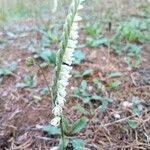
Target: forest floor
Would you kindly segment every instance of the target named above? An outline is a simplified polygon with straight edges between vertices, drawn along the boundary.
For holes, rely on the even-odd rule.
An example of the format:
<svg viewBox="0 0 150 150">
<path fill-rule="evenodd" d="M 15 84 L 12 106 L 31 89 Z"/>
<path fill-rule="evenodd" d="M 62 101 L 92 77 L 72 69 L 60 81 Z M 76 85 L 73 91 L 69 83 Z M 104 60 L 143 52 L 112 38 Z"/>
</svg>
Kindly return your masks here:
<svg viewBox="0 0 150 150">
<path fill-rule="evenodd" d="M 87 34 L 82 28 L 80 35 L 81 51 L 85 54 L 85 58 L 78 64 L 74 64 L 72 73 L 73 73 L 68 89 L 67 101 L 64 108 L 63 114 L 69 118 L 72 123 L 80 117 L 84 115 L 88 118 L 87 127 L 79 134 L 75 136 L 85 140 L 87 144 L 89 144 L 100 150 L 124 150 L 128 149 L 139 150 L 150 150 L 150 47 L 149 43 L 142 43 L 142 53 L 141 51 L 142 61 L 138 68 L 134 69 L 123 62 L 124 58 L 124 55 L 117 55 L 111 52 L 110 51 L 109 47 L 103 46 L 97 48 L 95 47 L 85 46 Z M 0 32 L 0 66 L 7 66 L 14 62 L 17 64 L 17 68 L 8 75 L 0 75 L 0 150 L 44 150 L 49 149 L 56 144 L 56 140 L 45 133 L 36 129 L 37 125 L 47 125 L 53 117 L 52 114 L 52 100 L 50 96 L 41 94 L 41 91 L 46 85 L 43 75 L 44 74 L 48 82 L 51 85 L 54 68 L 54 64 L 49 64 L 48 67 L 43 68 L 39 67 L 39 64 L 44 63 L 43 59 L 37 57 L 38 54 L 33 50 L 41 48 L 39 42 L 41 39 L 41 35 L 36 28 L 36 21 L 32 18 L 28 18 L 26 19 L 22 19 L 10 25 L 5 26 Z M 18 83 L 23 83 L 23 77 L 30 74 L 34 76 L 35 86 L 26 86 L 22 88 L 18 88 Z M 29 66 L 26 63 L 26 59 L 32 56 L 35 60 L 36 64 Z M 81 95 L 75 95 L 73 90 L 83 88 Z M 86 80 L 86 88 L 80 86 L 82 82 Z M 80 75 L 90 68 L 91 71 L 85 75 Z M 103 106 L 105 110 L 100 111 L 100 106 Z M 54 44 L 53 49 L 57 49 L 59 47 Z M 86 97 L 93 97 L 86 102 Z M 106 34 L 112 34 L 108 30 Z"/>
</svg>

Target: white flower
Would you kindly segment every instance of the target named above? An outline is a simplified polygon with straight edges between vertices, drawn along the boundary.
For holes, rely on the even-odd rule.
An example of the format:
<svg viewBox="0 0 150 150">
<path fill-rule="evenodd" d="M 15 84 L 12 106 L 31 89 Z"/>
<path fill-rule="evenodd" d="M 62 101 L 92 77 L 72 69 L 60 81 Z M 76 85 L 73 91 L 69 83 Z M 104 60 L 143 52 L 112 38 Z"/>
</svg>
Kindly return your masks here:
<svg viewBox="0 0 150 150">
<path fill-rule="evenodd" d="M 73 58 L 71 57 L 67 57 L 65 56 L 63 60 L 65 60 L 63 61 L 69 65 L 71 65 L 73 61 Z"/>
<path fill-rule="evenodd" d="M 63 65 L 62 64 L 61 73 L 62 74 L 66 74 L 71 71 L 72 67 L 71 66 Z"/>
<path fill-rule="evenodd" d="M 66 53 L 70 52 L 73 53 L 74 51 L 74 49 L 70 48 L 66 48 Z"/>
<path fill-rule="evenodd" d="M 82 19 L 80 16 L 76 15 L 74 19 L 75 22 L 81 21 Z"/>
<path fill-rule="evenodd" d="M 72 40 L 70 38 L 68 41 L 68 48 L 74 48 L 72 49 L 76 48 L 77 41 L 76 40 Z"/>
<path fill-rule="evenodd" d="M 66 72 L 65 75 L 62 71 L 60 75 L 60 80 L 63 80 L 64 82 L 68 82 L 68 81 L 71 76 L 70 72 Z M 58 86 L 59 88 L 59 85 Z"/>
<path fill-rule="evenodd" d="M 57 94 L 62 95 L 60 96 L 65 97 L 67 93 L 64 88 L 60 88 L 62 89 L 58 88 L 58 90 Z"/>
<path fill-rule="evenodd" d="M 79 10 L 83 9 L 83 5 L 80 4 L 78 7 L 78 11 Z"/>
<path fill-rule="evenodd" d="M 74 58 L 73 59 L 74 49 L 68 48 L 65 53 L 64 57 L 63 58 L 63 62 L 68 63 L 66 64 L 71 65 Z M 70 71 L 69 70 L 69 72 L 70 72 Z"/>
<path fill-rule="evenodd" d="M 55 105 L 60 105 L 61 107 L 64 106 L 64 102 L 67 100 L 58 94 L 56 100 Z"/>
<path fill-rule="evenodd" d="M 79 30 L 79 26 L 77 22 L 73 22 L 72 26 L 72 30 L 75 31 Z"/>
<path fill-rule="evenodd" d="M 58 105 L 57 105 L 53 108 L 52 113 L 56 116 L 57 116 L 61 115 L 62 111 L 62 107 Z"/>
<path fill-rule="evenodd" d="M 78 31 L 73 31 L 73 29 L 70 33 L 70 38 L 74 40 L 77 40 L 79 38 Z"/>
<path fill-rule="evenodd" d="M 66 64 L 71 65 L 73 60 L 74 60 L 73 56 L 73 52 L 71 51 L 67 51 L 69 52 L 65 52 L 68 54 L 64 55 L 63 60 L 63 62 L 68 63 Z"/>
<path fill-rule="evenodd" d="M 52 119 L 50 123 L 52 123 L 50 124 L 56 127 L 60 124 L 61 117 L 59 116 L 57 116 L 53 119 Z"/>
<path fill-rule="evenodd" d="M 60 86 L 60 85 L 65 87 L 70 83 L 63 80 L 59 80 L 58 82 L 58 86 Z"/>
</svg>

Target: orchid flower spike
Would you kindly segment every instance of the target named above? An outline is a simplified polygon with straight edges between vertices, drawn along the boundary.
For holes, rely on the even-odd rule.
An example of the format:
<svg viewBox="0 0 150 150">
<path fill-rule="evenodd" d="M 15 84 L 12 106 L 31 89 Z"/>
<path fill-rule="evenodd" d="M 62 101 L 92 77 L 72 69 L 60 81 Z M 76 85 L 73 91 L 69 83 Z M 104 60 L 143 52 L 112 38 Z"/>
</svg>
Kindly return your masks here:
<svg viewBox="0 0 150 150">
<path fill-rule="evenodd" d="M 66 22 L 64 27 L 64 31 L 60 48 L 57 54 L 54 81 L 52 89 L 52 94 L 54 99 L 54 103 L 55 105 L 52 111 L 52 112 L 55 116 L 53 120 L 52 118 L 51 125 L 56 126 L 58 126 L 60 123 L 61 118 L 62 114 L 62 110 L 65 102 L 66 102 L 66 99 L 65 98 L 67 94 L 66 89 L 66 87 L 69 83 L 69 78 L 71 77 L 70 73 L 72 69 L 71 65 L 74 59 L 73 56 L 74 51 L 78 43 L 78 39 L 79 35 L 78 34 L 79 30 L 79 26 L 78 22 L 82 20 L 78 13 L 78 10 L 81 10 L 83 7 L 82 2 L 86 1 L 84 0 L 73 0 L 71 7 L 71 9 L 69 14 L 67 17 Z"/>
</svg>

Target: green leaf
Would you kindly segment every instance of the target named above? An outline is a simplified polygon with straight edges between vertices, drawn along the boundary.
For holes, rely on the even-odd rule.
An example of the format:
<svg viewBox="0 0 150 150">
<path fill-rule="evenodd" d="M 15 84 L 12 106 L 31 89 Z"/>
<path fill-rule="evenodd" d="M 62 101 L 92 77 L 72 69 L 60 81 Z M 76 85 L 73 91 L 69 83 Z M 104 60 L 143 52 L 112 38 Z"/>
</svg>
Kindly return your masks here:
<svg viewBox="0 0 150 150">
<path fill-rule="evenodd" d="M 66 149 L 69 143 L 69 139 L 65 139 L 63 140 L 65 141 L 61 140 L 60 139 L 59 146 L 58 150 L 62 150 Z"/>
<path fill-rule="evenodd" d="M 24 81 L 27 86 L 32 87 L 36 87 L 36 85 L 35 76 L 33 75 L 25 75 L 24 77 Z"/>
<path fill-rule="evenodd" d="M 94 37 L 99 36 L 99 34 L 100 34 L 102 30 L 102 26 L 101 22 L 96 22 L 93 24 L 87 24 L 85 28 L 86 33 L 91 36 Z"/>
<path fill-rule="evenodd" d="M 120 72 L 112 72 L 109 76 L 109 78 L 114 78 L 123 76 L 122 75 L 122 73 Z"/>
<path fill-rule="evenodd" d="M 104 97 L 102 100 L 102 105 L 99 107 L 101 112 L 104 112 L 107 108 L 110 103 L 112 103 L 113 100 L 108 97 Z"/>
<path fill-rule="evenodd" d="M 15 62 L 14 62 L 8 66 L 8 70 L 12 72 L 13 71 L 15 71 L 17 67 L 17 63 Z"/>
<path fill-rule="evenodd" d="M 91 75 L 93 71 L 94 70 L 89 68 L 85 70 L 82 75 L 84 77 Z"/>
<path fill-rule="evenodd" d="M 18 63 L 14 62 L 9 65 L 5 67 L 0 68 L 0 76 L 12 75 L 11 74 L 12 72 L 16 70 L 17 66 L 17 64 Z"/>
<path fill-rule="evenodd" d="M 56 58 L 56 53 L 48 50 L 44 50 L 44 51 L 40 53 L 40 56 L 45 62 L 50 63 L 51 63 L 55 64 Z"/>
<path fill-rule="evenodd" d="M 102 36 L 98 38 L 88 37 L 86 39 L 87 44 L 92 47 L 99 47 L 103 45 L 108 45 L 108 39 Z"/>
<path fill-rule="evenodd" d="M 81 51 L 77 50 L 79 51 L 75 51 L 74 54 L 74 58 L 75 58 L 73 62 L 73 64 L 76 64 L 77 65 L 81 63 L 81 61 L 85 59 L 85 54 Z"/>
<path fill-rule="evenodd" d="M 77 104 L 76 107 L 79 111 L 81 113 L 85 115 L 88 115 L 90 113 L 83 108 L 85 107 L 83 107 L 79 104 Z"/>
<path fill-rule="evenodd" d="M 93 97 L 92 95 L 90 99 L 95 100 L 100 100 L 101 98 L 101 97 L 97 95 L 93 95 Z"/>
<path fill-rule="evenodd" d="M 85 146 L 85 144 L 84 140 L 80 139 L 75 139 L 71 141 L 73 142 L 72 143 L 74 150 L 84 150 Z"/>
<path fill-rule="evenodd" d="M 87 102 L 88 104 L 91 98 L 88 96 L 84 97 L 83 98 L 83 103 L 85 103 L 86 104 Z"/>
<path fill-rule="evenodd" d="M 42 88 L 40 91 L 40 95 L 44 96 L 45 95 L 49 95 L 50 94 L 48 88 L 46 87 Z"/>
<path fill-rule="evenodd" d="M 101 81 L 97 79 L 95 79 L 93 80 L 95 88 L 100 91 L 102 90 L 103 85 Z"/>
<path fill-rule="evenodd" d="M 66 133 L 69 129 L 69 124 L 70 124 L 68 119 L 65 117 L 64 116 L 62 120 L 63 122 L 63 128 Z"/>
<path fill-rule="evenodd" d="M 87 84 L 86 80 L 82 80 L 80 87 L 84 90 L 87 88 Z"/>
<path fill-rule="evenodd" d="M 73 124 L 72 130 L 72 134 L 75 134 L 79 132 L 84 128 L 85 128 L 87 123 L 87 119 L 84 117 L 83 117 L 79 119 Z"/>
<path fill-rule="evenodd" d="M 112 80 L 108 82 L 108 87 L 111 89 L 118 89 L 120 87 L 121 83 L 119 80 L 115 81 L 112 81 Z"/>
<path fill-rule="evenodd" d="M 46 125 L 48 126 L 44 126 L 42 130 L 45 132 L 46 132 L 50 135 L 60 135 L 60 129 L 51 125 Z"/>
<path fill-rule="evenodd" d="M 133 129 L 136 129 L 138 127 L 138 123 L 134 120 L 128 120 L 128 121 L 129 126 Z"/>
<path fill-rule="evenodd" d="M 32 75 L 25 75 L 24 78 L 24 82 L 20 83 L 17 83 L 16 86 L 18 88 L 23 88 L 28 87 L 32 88 L 36 87 L 37 83 L 36 80 L 36 76 Z"/>
<path fill-rule="evenodd" d="M 102 105 L 100 107 L 100 111 L 103 112 L 107 109 L 109 103 L 108 100 L 107 101 L 106 99 L 102 101 Z"/>
<path fill-rule="evenodd" d="M 82 73 L 81 75 L 80 71 L 75 71 L 74 73 L 74 77 L 77 78 L 78 78 L 82 77 Z"/>
</svg>

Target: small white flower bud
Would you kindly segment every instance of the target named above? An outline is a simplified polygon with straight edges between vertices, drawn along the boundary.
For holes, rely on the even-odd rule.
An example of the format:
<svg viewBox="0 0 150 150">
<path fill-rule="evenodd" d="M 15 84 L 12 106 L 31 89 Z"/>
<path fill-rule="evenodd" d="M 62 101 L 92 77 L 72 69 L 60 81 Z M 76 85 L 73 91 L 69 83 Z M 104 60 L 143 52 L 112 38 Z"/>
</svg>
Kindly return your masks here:
<svg viewBox="0 0 150 150">
<path fill-rule="evenodd" d="M 50 124 L 56 127 L 60 124 L 61 117 L 57 116 L 55 118 L 51 120 Z"/>
<path fill-rule="evenodd" d="M 52 113 L 56 116 L 57 116 L 61 115 L 62 111 L 62 108 L 58 105 L 57 105 L 53 108 Z"/>
<path fill-rule="evenodd" d="M 82 19 L 80 16 L 76 15 L 74 19 L 75 22 L 81 21 Z"/>
<path fill-rule="evenodd" d="M 79 10 L 83 9 L 83 5 L 80 4 L 78 8 L 78 10 Z"/>
</svg>

